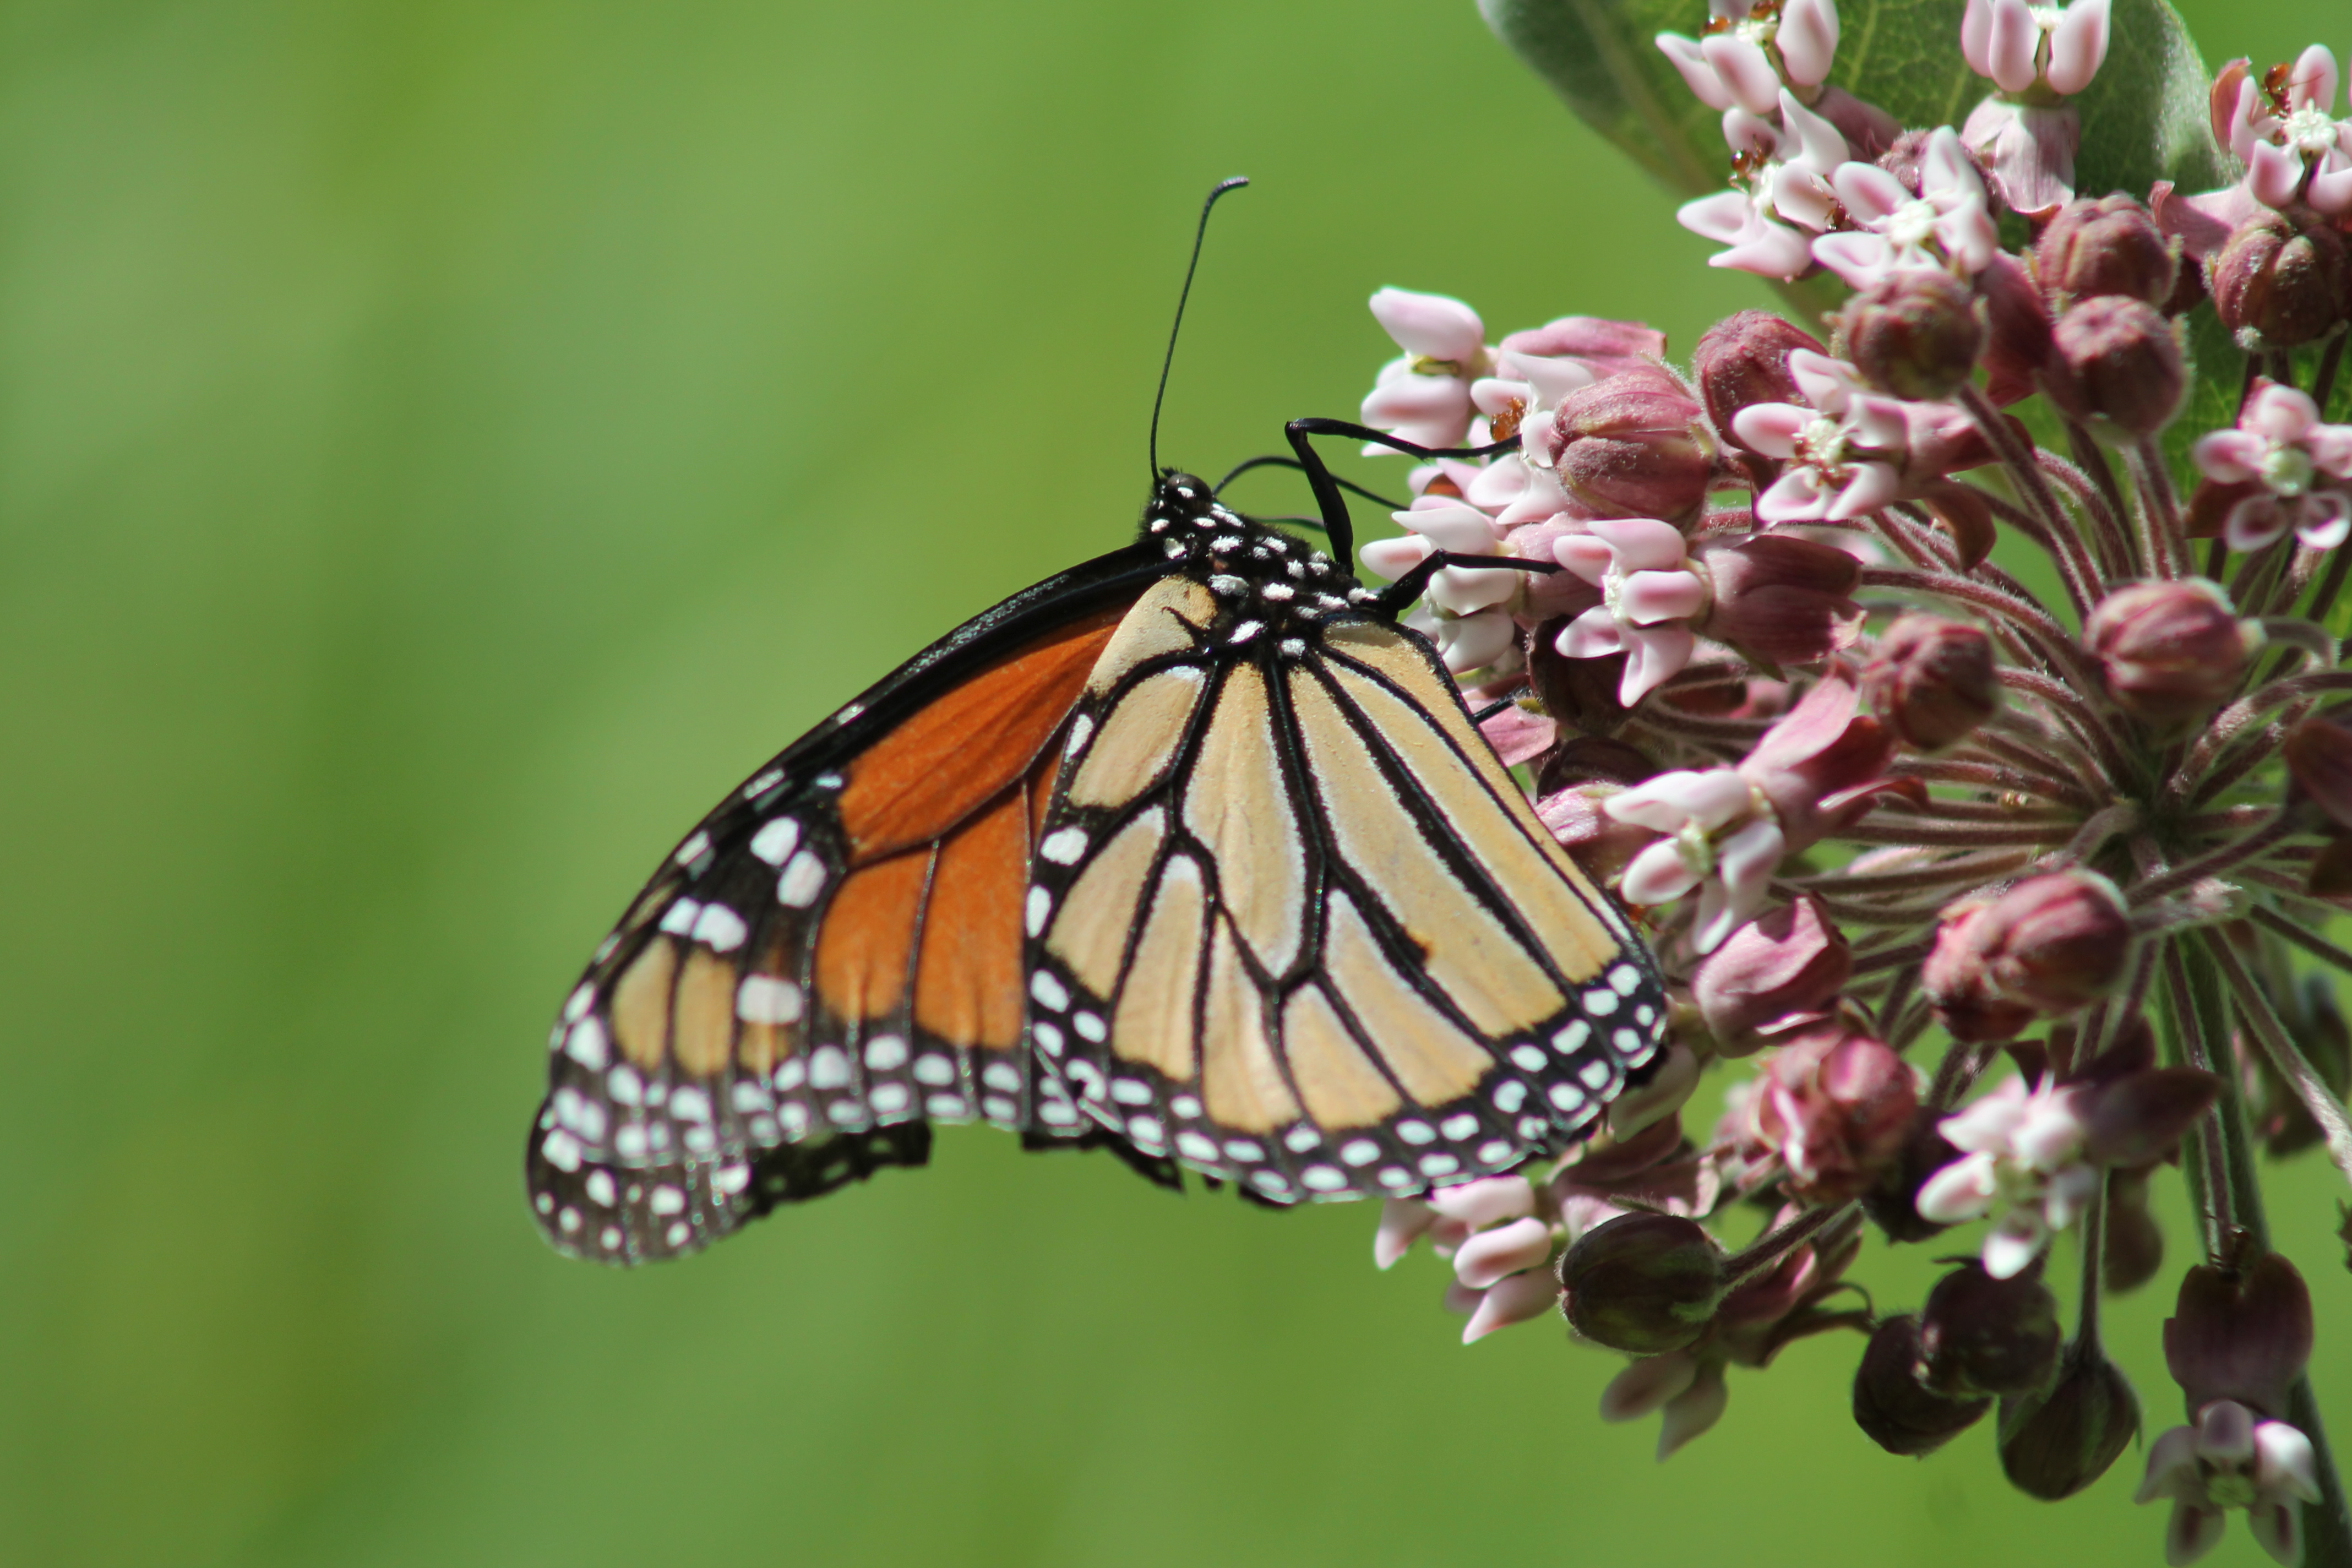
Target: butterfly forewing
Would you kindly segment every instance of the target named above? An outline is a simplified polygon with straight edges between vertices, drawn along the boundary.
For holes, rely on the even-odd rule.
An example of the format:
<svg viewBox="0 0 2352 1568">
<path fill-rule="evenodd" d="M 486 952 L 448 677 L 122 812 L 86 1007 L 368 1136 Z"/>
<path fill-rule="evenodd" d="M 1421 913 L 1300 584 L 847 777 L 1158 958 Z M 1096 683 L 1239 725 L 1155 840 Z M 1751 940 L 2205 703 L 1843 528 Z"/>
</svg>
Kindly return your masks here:
<svg viewBox="0 0 2352 1568">
<path fill-rule="evenodd" d="M 551 1040 L 550 1087 L 527 1155 L 527 1180 L 542 1228 L 559 1247 L 608 1261 L 635 1262 L 695 1250 L 776 1203 L 813 1196 L 891 1163 L 919 1163 L 928 1156 L 929 1121 L 986 1120 L 1050 1140 L 1086 1131 L 1057 1081 L 1036 1084 L 1026 1046 L 1021 913 L 1035 834 L 1056 770 L 1066 718 L 1145 577 L 1132 551 L 1068 574 L 962 627 L 757 773 L 686 838 L 640 895 L 573 992 Z"/>
<path fill-rule="evenodd" d="M 1166 580 L 1140 599 L 1102 656 L 1073 717 L 1027 902 L 1034 1043 L 1088 1115 L 1148 1154 L 1171 1156 L 1275 1201 L 1410 1192 L 1509 1167 L 1581 1136 L 1607 1100 L 1655 1056 L 1666 1027 L 1660 981 L 1623 919 L 1559 850 L 1475 730 L 1435 655 L 1419 637 L 1352 609 L 1334 573 L 1294 542 L 1216 514 L 1219 571 Z"/>
</svg>

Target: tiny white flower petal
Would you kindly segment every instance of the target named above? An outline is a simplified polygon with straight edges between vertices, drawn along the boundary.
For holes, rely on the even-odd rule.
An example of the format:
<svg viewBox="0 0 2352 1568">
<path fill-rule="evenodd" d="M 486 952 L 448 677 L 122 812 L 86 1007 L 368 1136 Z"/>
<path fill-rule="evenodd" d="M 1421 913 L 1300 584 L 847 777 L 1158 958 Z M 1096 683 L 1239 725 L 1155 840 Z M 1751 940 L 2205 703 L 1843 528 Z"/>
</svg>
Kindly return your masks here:
<svg viewBox="0 0 2352 1568">
<path fill-rule="evenodd" d="M 2004 92 L 2017 93 L 2032 85 L 2038 73 L 2035 58 L 2042 34 L 2025 0 L 1993 0 L 1990 33 L 1986 45 L 1990 69 L 1987 73 Z"/>
<path fill-rule="evenodd" d="M 1364 564 L 1383 578 L 1394 580 L 1402 576 L 1429 554 L 1432 547 L 1428 541 L 1417 535 L 1410 535 L 1401 538 L 1372 541 L 1360 547 L 1359 553 Z"/>
<path fill-rule="evenodd" d="M 1628 902 L 1638 905 L 1661 905 L 1684 896 L 1699 884 L 1700 878 L 1685 863 L 1673 840 L 1663 840 L 1646 847 L 1629 862 L 1621 879 L 1620 892 Z"/>
<path fill-rule="evenodd" d="M 1685 203 L 1676 210 L 1676 221 L 1691 231 L 1717 243 L 1729 245 L 1740 240 L 1746 233 L 1754 211 L 1751 200 L 1739 191 L 1727 191 Z"/>
<path fill-rule="evenodd" d="M 2210 1552 L 2225 1534 L 2225 1515 L 2221 1510 L 2187 1500 L 2176 1500 L 2166 1535 L 2166 1560 L 2170 1568 L 2187 1568 Z"/>
<path fill-rule="evenodd" d="M 1736 33 L 1721 33 L 1701 39 L 1701 49 L 1735 104 L 1760 116 L 1777 111 L 1782 84 L 1772 62 L 1758 44 Z"/>
<path fill-rule="evenodd" d="M 1780 96 L 1779 105 L 1782 127 L 1796 139 L 1795 154 L 1783 160 L 1801 166 L 1810 174 L 1823 176 L 1852 159 L 1852 151 L 1843 132 L 1830 120 L 1810 109 L 1784 89 Z"/>
<path fill-rule="evenodd" d="M 1740 442 L 1764 455 L 1785 460 L 1796 456 L 1796 439 L 1816 416 L 1814 411 L 1789 404 L 1754 404 L 1737 411 L 1732 419 L 1733 432 Z"/>
<path fill-rule="evenodd" d="M 2288 1423 L 2275 1420 L 2260 1422 L 2253 1430 L 2255 1481 L 2265 1491 L 2286 1492 L 2309 1503 L 2322 1500 L 2317 1481 L 2314 1447 L 2307 1436 Z"/>
<path fill-rule="evenodd" d="M 1992 1155 L 1979 1152 L 1939 1169 L 1921 1186 L 1914 1204 L 1921 1217 L 1937 1225 L 1956 1225 L 1977 1219 L 1989 1213 L 1998 1191 Z"/>
<path fill-rule="evenodd" d="M 2256 1416 L 2246 1405 L 2231 1400 L 2219 1400 L 2206 1405 L 2200 1413 L 2197 1423 L 2197 1443 L 2200 1458 L 2209 1464 L 2235 1468 L 2250 1463 L 2256 1454 L 2255 1435 Z"/>
<path fill-rule="evenodd" d="M 1453 1262 L 1458 1281 L 1474 1289 L 1486 1289 L 1509 1276 L 1540 1265 L 1549 1258 L 1552 1239 L 1549 1226 L 1542 1219 L 1526 1216 L 1473 1235 L 1458 1250 Z"/>
<path fill-rule="evenodd" d="M 1621 573 L 1672 570 L 1680 566 L 1685 557 L 1685 542 L 1680 531 L 1668 523 L 1654 519 L 1631 518 L 1627 519 L 1594 519 L 1588 525 L 1592 534 L 1611 546 L 1615 563 Z"/>
<path fill-rule="evenodd" d="M 1656 1456 L 1660 1463 L 1718 1422 L 1727 1405 L 1727 1390 L 1720 1363 L 1704 1363 L 1692 1385 L 1664 1405 Z"/>
<path fill-rule="evenodd" d="M 2267 141 L 2259 141 L 2252 143 L 2247 162 L 2246 187 L 2257 201 L 2276 210 L 2291 205 L 2306 168 L 2298 153 Z"/>
<path fill-rule="evenodd" d="M 1621 636 L 1630 658 L 1621 679 L 1619 703 L 1629 708 L 1686 666 L 1696 647 L 1696 636 L 1682 625 L 1635 626 L 1621 624 Z"/>
<path fill-rule="evenodd" d="M 2304 1556 L 2299 1509 L 2290 1502 L 2264 1496 L 2259 1497 L 2248 1509 L 2248 1527 L 2258 1544 L 2284 1568 L 2301 1568 Z"/>
<path fill-rule="evenodd" d="M 1686 1390 L 1696 1376 L 1698 1361 L 1686 1352 L 1676 1352 L 1636 1359 L 1612 1379 L 1602 1393 L 1599 1415 L 1605 1423 L 1619 1423 L 1648 1415 Z"/>
<path fill-rule="evenodd" d="M 1517 628 L 1509 614 L 1497 610 L 1487 610 L 1441 624 L 1441 658 L 1449 671 L 1459 675 L 1492 665 L 1514 645 Z"/>
<path fill-rule="evenodd" d="M 1529 1181 L 1518 1176 L 1502 1176 L 1475 1180 L 1436 1190 L 1424 1202 L 1436 1214 L 1478 1228 L 1529 1215 L 1535 1212 L 1535 1191 Z"/>
<path fill-rule="evenodd" d="M 2045 1248 L 2050 1234 L 2039 1216 L 2025 1209 L 2012 1209 L 1987 1234 L 1982 1251 L 1982 1262 L 1987 1273 L 1996 1279 L 2009 1279 L 2024 1271 Z"/>
<path fill-rule="evenodd" d="M 2079 1163 L 2060 1168 L 2052 1177 L 2042 1202 L 2042 1216 L 2052 1230 L 2069 1229 L 2098 1197 L 2103 1173 L 2088 1164 Z"/>
<path fill-rule="evenodd" d="M 1391 1268 L 1409 1251 L 1412 1242 L 1428 1231 L 1437 1216 L 1434 1210 L 1419 1199 L 1391 1198 L 1384 1200 L 1375 1238 L 1375 1266 L 1384 1270 Z"/>
<path fill-rule="evenodd" d="M 1377 291 L 1369 301 L 1371 311 L 1394 342 L 1411 353 L 1440 361 L 1463 362 L 1477 358 L 1484 346 L 1485 327 L 1475 310 L 1461 300 L 1445 296 L 1387 287 Z"/>
<path fill-rule="evenodd" d="M 1727 766 L 1706 770 L 1676 770 L 1657 775 L 1610 797 L 1603 807 L 1613 818 L 1662 832 L 1674 832 L 1693 820 L 1710 831 L 1746 813 L 1753 804 L 1753 795 L 1747 781 Z"/>
<path fill-rule="evenodd" d="M 1975 75 L 1989 77 L 1992 74 L 1990 44 L 1992 26 L 1992 0 L 1967 0 L 1961 25 L 1960 44 L 1964 60 Z"/>
<path fill-rule="evenodd" d="M 2108 49 L 2110 28 L 2110 0 L 2074 0 L 2051 35 L 2047 78 L 2052 89 L 2069 97 L 2081 92 L 2089 85 L 2103 62 Z"/>
<path fill-rule="evenodd" d="M 1806 87 L 1818 86 L 1829 77 L 1839 38 L 1839 21 L 1833 0 L 1788 0 L 1774 40 L 1791 79 Z"/>
<path fill-rule="evenodd" d="M 2195 1427 L 2181 1426 L 2168 1429 L 2150 1443 L 2144 1475 L 2133 1500 L 2141 1505 L 2160 1498 L 2190 1498 L 2202 1500 L 2206 1491 L 2198 1465 Z"/>
<path fill-rule="evenodd" d="M 1660 33 L 1654 41 L 1681 75 L 1693 94 L 1709 108 L 1720 111 L 1732 106 L 1732 96 L 1707 58 L 1698 40 L 1670 33 Z"/>
</svg>

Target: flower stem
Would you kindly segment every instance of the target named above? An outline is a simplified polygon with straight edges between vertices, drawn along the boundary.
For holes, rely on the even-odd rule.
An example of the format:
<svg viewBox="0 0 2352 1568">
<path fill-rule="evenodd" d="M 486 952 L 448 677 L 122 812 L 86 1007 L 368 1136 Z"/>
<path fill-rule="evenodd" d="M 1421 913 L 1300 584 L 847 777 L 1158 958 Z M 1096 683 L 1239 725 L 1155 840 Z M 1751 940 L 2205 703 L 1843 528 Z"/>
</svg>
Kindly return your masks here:
<svg viewBox="0 0 2352 1568">
<path fill-rule="evenodd" d="M 2322 1499 L 2304 1508 L 2305 1568 L 2352 1568 L 2352 1510 L 2333 1458 L 2315 1391 L 2306 1372 L 2291 1390 L 2289 1418 L 2311 1442 Z M 2200 1142 L 2220 1144 L 2220 1167 L 2228 1173 L 2224 1184 L 2236 1187 L 2225 1199 L 2231 1235 L 2209 1238 L 2208 1257 L 2221 1259 L 2218 1243 L 2250 1256 L 2272 1249 L 2259 1186 L 2254 1180 L 2252 1150 L 2234 1082 L 2227 1079 L 2221 1098 L 2197 1134 Z M 2171 957 L 2177 978 L 2185 978 L 2196 1030 L 2200 1038 L 2220 1038 L 2221 1005 L 2212 961 L 2227 952 L 2226 942 L 2209 939 L 2182 944 L 2189 952 L 2186 963 Z M 2210 1062 L 2192 1059 L 2190 1064 L 2210 1068 Z M 2200 1184 L 2192 1170 L 2191 1187 Z M 2200 1041 L 2195 1056 L 2205 1056 Z"/>
<path fill-rule="evenodd" d="M 2249 911 L 2252 921 L 2345 973 L 2352 973 L 2352 952 L 2289 921 L 2269 907 L 2257 905 Z"/>
<path fill-rule="evenodd" d="M 2275 1071 L 2292 1087 L 2324 1135 L 2330 1158 L 2348 1182 L 2352 1182 L 2352 1116 L 2294 1042 L 2272 1005 L 2227 941 L 2210 941 L 2205 943 L 2230 990 L 2238 1017 L 2263 1049 Z"/>
</svg>

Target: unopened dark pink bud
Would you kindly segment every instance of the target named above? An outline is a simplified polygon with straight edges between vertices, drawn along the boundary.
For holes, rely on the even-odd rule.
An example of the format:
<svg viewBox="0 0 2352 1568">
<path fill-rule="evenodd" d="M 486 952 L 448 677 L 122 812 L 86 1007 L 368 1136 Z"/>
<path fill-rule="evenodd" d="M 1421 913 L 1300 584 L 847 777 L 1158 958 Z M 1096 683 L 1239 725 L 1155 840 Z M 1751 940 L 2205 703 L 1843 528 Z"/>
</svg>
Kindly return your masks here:
<svg viewBox="0 0 2352 1568">
<path fill-rule="evenodd" d="M 2083 1353 L 2068 1353 L 2055 1383 L 2047 1389 L 2004 1397 L 2000 1405 L 1999 1447 L 2004 1473 L 2017 1489 L 2042 1500 L 2057 1500 L 2078 1492 L 2102 1476 L 2140 1431 L 2140 1413 L 2137 1399 L 2126 1376 L 2094 1347 Z"/>
<path fill-rule="evenodd" d="M 2308 1363 L 2314 1342 L 2314 1318 L 2308 1289 L 2292 1264 L 2281 1255 L 2269 1252 L 2235 1272 L 2203 1264 L 2190 1268 L 2183 1278 L 2174 1316 L 2166 1321 L 2163 1338 L 2168 1367 L 2192 1414 L 2215 1400 L 2232 1400 L 2275 1419 L 2287 1419 L 2290 1391 Z"/>
<path fill-rule="evenodd" d="M 1704 636 L 1724 643 L 1768 666 L 1815 663 L 1851 645 L 1859 636 L 1864 612 L 1851 596 L 1859 583 L 1860 563 L 1847 552 L 1817 541 L 1777 533 L 1762 533 L 1735 542 L 1703 545 L 1697 557 L 1712 584 L 1712 601 L 1699 629 Z"/>
<path fill-rule="evenodd" d="M 1700 963 L 1691 981 L 1692 997 L 1724 1056 L 1743 1056 L 1766 1043 L 1758 1029 L 1793 1017 L 1819 1013 L 1830 1006 L 1852 973 L 1852 948 L 1816 897 L 1809 895 L 1769 911 L 1739 928 Z"/>
<path fill-rule="evenodd" d="M 2168 425 L 2179 411 L 2187 389 L 2187 365 L 2178 331 L 2158 309 L 2137 299 L 2104 295 L 2078 302 L 2057 319 L 2043 384 L 2053 400 L 2073 418 L 2135 438 L 2153 435 Z"/>
<path fill-rule="evenodd" d="M 1675 378 L 1662 371 L 1645 367 L 1622 373 L 1568 395 L 1554 418 L 1558 480 L 1572 498 L 1602 517 L 1679 520 L 1695 516 L 1704 504 L 1716 471 L 1714 447 L 1704 428 L 1700 405 Z"/>
<path fill-rule="evenodd" d="M 2062 310 L 2076 300 L 2101 295 L 2127 296 L 2161 309 L 2173 294 L 2178 266 L 2176 243 L 2168 240 L 2143 205 L 2126 195 L 2071 201 L 2052 218 L 2034 246 L 2034 271 L 2055 307 Z"/>
<path fill-rule="evenodd" d="M 1872 1334 L 1854 1378 L 1852 1407 L 1856 1423 L 1869 1438 L 1892 1454 L 1920 1457 L 1937 1448 L 1983 1416 L 1993 1404 L 1990 1397 L 1954 1399 L 1927 1387 L 1923 1380 L 1919 1319 L 1905 1314 L 1883 1320 Z"/>
<path fill-rule="evenodd" d="M 1958 743 L 1999 710 L 2000 692 L 1990 640 L 1979 626 L 1916 611 L 1898 617 L 1883 636 L 1862 674 L 1864 698 L 1872 711 L 1902 741 L 1918 751 L 1934 752 Z"/>
<path fill-rule="evenodd" d="M 2156 722 L 2173 724 L 2200 717 L 2232 696 L 2264 638 L 2259 625 L 2239 618 L 2226 593 L 2213 582 L 2193 579 L 2131 584 L 2108 594 L 2094 609 L 2084 628 L 2084 645 L 2101 665 L 2109 696 L 2126 711 Z"/>
<path fill-rule="evenodd" d="M 1775 314 L 1753 310 L 1740 311 L 1711 327 L 1699 341 L 1694 356 L 1694 379 L 1714 427 L 1733 442 L 1733 416 L 1742 409 L 1757 404 L 1801 402 L 1798 387 L 1787 363 L 1790 351 L 1801 348 L 1819 354 L 1827 352 L 1816 339 Z"/>
<path fill-rule="evenodd" d="M 1685 1348 L 1706 1333 L 1725 1293 L 1724 1253 L 1706 1231 L 1694 1221 L 1663 1214 L 1635 1213 L 1612 1219 L 1588 1231 L 1563 1254 L 1559 1275 L 1566 1293 L 1565 1312 L 1578 1332 L 1592 1342 L 1635 1354 L 1654 1354 Z"/>
<path fill-rule="evenodd" d="M 2316 214 L 2266 212 L 2240 227 L 2206 263 L 2206 281 L 2219 316 L 2242 344 L 2256 349 L 2288 349 L 2323 338 L 2346 321 L 2347 291 L 2352 291 L 2352 264 L 2344 237 Z"/>
<path fill-rule="evenodd" d="M 1972 1259 L 1944 1277 L 1931 1291 L 1921 1315 L 1920 1347 L 1927 1384 L 1948 1396 L 2019 1394 L 2040 1389 L 2047 1383 L 2062 1346 L 2057 1300 L 2032 1268 L 2006 1279 L 1995 1279 Z"/>
<path fill-rule="evenodd" d="M 2189 1067 L 2163 1067 L 2128 1074 L 2088 1090 L 2081 1111 L 2085 1129 L 2084 1154 L 2091 1163 L 2104 1166 L 2140 1166 L 2167 1158 L 2217 1100 L 2224 1082 L 2213 1073 Z"/>
<path fill-rule="evenodd" d="M 1945 271 L 1906 268 L 1882 274 L 1848 301 L 1840 318 L 1850 361 L 1874 386 L 1904 399 L 1934 401 L 1947 398 L 1971 375 L 1988 338 L 1985 314 L 1970 289 Z"/>
</svg>

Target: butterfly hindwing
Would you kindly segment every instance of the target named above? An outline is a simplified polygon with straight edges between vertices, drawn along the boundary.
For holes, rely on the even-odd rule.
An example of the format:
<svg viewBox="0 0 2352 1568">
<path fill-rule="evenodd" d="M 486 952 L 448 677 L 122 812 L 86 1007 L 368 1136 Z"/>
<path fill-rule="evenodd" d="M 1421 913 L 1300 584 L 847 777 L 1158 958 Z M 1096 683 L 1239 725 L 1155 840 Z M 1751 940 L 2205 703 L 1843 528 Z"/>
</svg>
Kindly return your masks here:
<svg viewBox="0 0 2352 1568">
<path fill-rule="evenodd" d="M 762 768 L 687 837 L 641 893 L 572 994 L 551 1042 L 550 1089 L 530 1139 L 525 1175 L 542 1229 L 560 1247 L 608 1261 L 634 1262 L 695 1250 L 775 1204 L 815 1196 L 887 1164 L 924 1162 L 930 1121 L 985 1120 L 1049 1140 L 1087 1131 L 1076 1109 L 1029 1068 L 1020 921 L 1034 837 L 1054 779 L 1066 716 L 1152 563 L 1130 550 L 1063 574 L 959 629 Z"/>
<path fill-rule="evenodd" d="M 1567 1145 L 1655 1054 L 1666 1026 L 1659 978 L 1622 918 L 1560 851 L 1474 728 L 1435 655 L 1418 636 L 1352 609 L 1277 533 L 1237 528 L 1216 574 L 1168 579 L 1142 597 L 1106 650 L 1073 716 L 1027 900 L 1034 1042 L 1089 1115 L 1149 1154 L 1173 1158 L 1276 1201 L 1408 1192 L 1502 1169 Z"/>
</svg>

